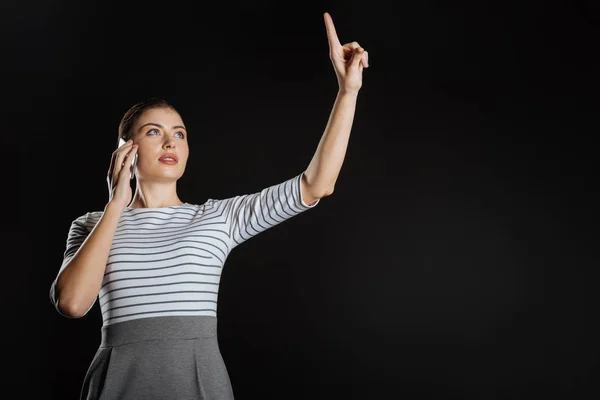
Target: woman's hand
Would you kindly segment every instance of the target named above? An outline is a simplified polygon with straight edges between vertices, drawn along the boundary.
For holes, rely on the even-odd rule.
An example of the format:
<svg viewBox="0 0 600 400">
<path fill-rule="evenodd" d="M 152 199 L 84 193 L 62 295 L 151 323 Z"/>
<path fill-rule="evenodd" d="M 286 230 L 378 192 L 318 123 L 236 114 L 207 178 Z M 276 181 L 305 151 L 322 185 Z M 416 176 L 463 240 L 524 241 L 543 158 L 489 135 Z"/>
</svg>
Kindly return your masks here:
<svg viewBox="0 0 600 400">
<path fill-rule="evenodd" d="M 109 202 L 115 204 L 120 208 L 125 209 L 132 199 L 132 191 L 130 181 L 130 172 L 132 163 L 138 147 L 137 145 L 133 145 L 133 141 L 131 139 L 112 153 L 111 163 L 107 175 L 107 180 L 109 192 Z"/>
<path fill-rule="evenodd" d="M 357 42 L 353 42 L 341 45 L 337 36 L 333 21 L 329 13 L 324 13 L 325 22 L 329 44 L 330 52 L 330 58 L 334 66 L 338 81 L 340 91 L 347 92 L 358 92 L 362 85 L 362 74 L 363 68 L 368 68 L 368 52 L 363 49 Z"/>
</svg>

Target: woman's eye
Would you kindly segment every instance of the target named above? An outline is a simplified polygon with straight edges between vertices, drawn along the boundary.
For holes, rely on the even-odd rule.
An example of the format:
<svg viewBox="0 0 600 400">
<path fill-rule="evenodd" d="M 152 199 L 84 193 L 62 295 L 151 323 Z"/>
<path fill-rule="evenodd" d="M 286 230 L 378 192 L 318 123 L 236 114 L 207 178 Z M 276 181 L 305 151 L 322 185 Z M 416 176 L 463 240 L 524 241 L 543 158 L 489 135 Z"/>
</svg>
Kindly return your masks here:
<svg viewBox="0 0 600 400">
<path fill-rule="evenodd" d="M 185 137 L 185 134 L 182 132 L 177 132 L 176 134 L 182 135 L 179 137 L 182 139 L 186 138 Z M 152 129 L 147 132 L 150 133 L 154 131 L 159 132 L 158 129 Z"/>
</svg>

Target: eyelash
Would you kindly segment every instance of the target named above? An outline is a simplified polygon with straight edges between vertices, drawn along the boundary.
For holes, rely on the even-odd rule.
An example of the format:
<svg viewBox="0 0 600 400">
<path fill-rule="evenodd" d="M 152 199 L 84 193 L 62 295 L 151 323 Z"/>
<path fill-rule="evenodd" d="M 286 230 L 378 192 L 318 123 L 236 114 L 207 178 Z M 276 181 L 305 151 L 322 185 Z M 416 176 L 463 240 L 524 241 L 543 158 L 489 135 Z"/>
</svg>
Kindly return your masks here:
<svg viewBox="0 0 600 400">
<path fill-rule="evenodd" d="M 185 137 L 185 134 L 182 132 L 176 132 L 179 133 L 182 135 L 182 139 L 186 138 Z M 153 131 L 157 131 L 158 133 L 158 129 L 152 129 L 147 132 L 148 133 L 149 133 Z"/>
</svg>

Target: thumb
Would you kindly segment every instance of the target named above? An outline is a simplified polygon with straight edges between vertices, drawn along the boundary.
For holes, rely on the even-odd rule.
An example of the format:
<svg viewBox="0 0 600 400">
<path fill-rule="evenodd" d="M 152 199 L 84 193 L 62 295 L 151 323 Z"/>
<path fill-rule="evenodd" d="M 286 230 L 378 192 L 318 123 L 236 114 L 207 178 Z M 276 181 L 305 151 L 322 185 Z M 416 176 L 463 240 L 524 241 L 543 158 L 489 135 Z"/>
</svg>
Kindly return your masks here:
<svg viewBox="0 0 600 400">
<path fill-rule="evenodd" d="M 364 50 L 363 48 L 358 48 L 354 50 L 353 57 L 351 62 L 351 66 L 354 67 L 358 67 L 363 56 Z"/>
</svg>

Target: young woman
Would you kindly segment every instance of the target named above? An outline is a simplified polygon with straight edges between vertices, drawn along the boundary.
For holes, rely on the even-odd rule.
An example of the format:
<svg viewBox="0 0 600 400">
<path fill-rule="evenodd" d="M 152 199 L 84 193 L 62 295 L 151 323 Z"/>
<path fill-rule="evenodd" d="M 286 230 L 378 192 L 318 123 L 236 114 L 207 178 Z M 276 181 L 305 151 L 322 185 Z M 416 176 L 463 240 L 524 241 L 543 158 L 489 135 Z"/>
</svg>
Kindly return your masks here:
<svg viewBox="0 0 600 400">
<path fill-rule="evenodd" d="M 80 318 L 87 314 L 97 299 L 102 313 L 101 343 L 87 371 L 81 391 L 81 399 L 234 399 L 233 390 L 217 341 L 217 301 L 220 276 L 228 254 L 238 245 L 263 231 L 316 206 L 322 198 L 332 193 L 343 162 L 351 129 L 357 96 L 362 84 L 362 70 L 367 64 L 367 54 L 356 42 L 340 45 L 329 13 L 324 15 L 330 47 L 330 55 L 338 78 L 339 90 L 328 124 L 314 156 L 306 170 L 290 179 L 252 194 L 240 195 L 223 200 L 211 199 L 200 205 L 183 202 L 177 194 L 176 185 L 184 172 L 189 154 L 186 128 L 178 111 L 164 100 L 150 99 L 134 105 L 124 116 L 119 127 L 119 136 L 125 143 L 113 152 L 108 174 L 109 200 L 103 211 L 89 212 L 75 219 L 71 224 L 62 265 L 50 291 L 50 297 L 58 312 L 69 318 Z M 130 177 L 137 178 L 136 192 L 132 193 Z"/>
</svg>

